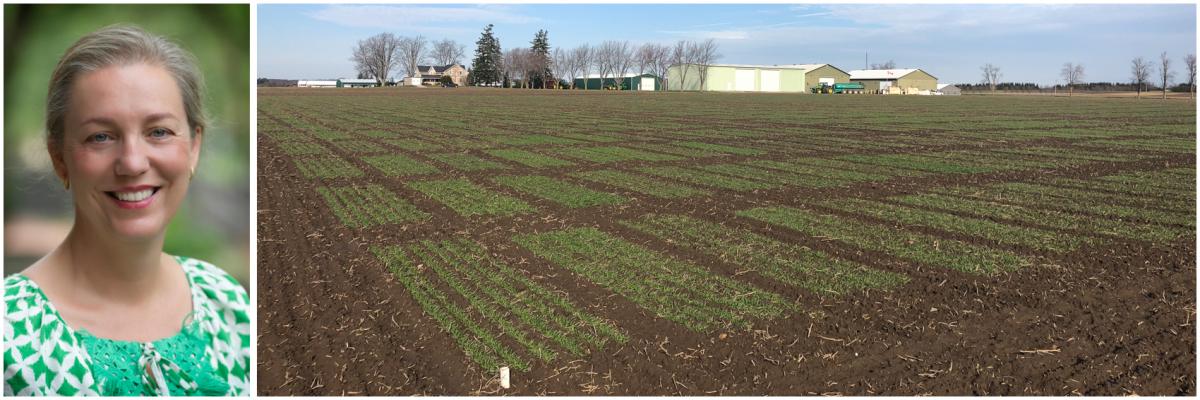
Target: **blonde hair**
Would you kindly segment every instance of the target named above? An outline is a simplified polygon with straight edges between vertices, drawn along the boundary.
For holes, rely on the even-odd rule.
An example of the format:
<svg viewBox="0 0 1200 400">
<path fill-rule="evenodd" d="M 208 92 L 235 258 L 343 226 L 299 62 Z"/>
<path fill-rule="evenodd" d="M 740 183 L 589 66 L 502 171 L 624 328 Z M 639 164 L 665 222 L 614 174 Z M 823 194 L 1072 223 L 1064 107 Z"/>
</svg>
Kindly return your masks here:
<svg viewBox="0 0 1200 400">
<path fill-rule="evenodd" d="M 176 44 L 163 37 L 149 33 L 134 25 L 118 24 L 105 27 L 82 37 L 67 50 L 59 61 L 51 76 L 47 101 L 46 115 L 47 143 L 51 148 L 59 148 L 64 133 L 63 122 L 71 94 L 72 85 L 81 75 L 111 66 L 144 63 L 163 67 L 175 80 L 181 94 L 190 132 L 194 135 L 197 129 L 204 130 L 208 122 L 202 101 L 204 89 L 203 79 L 194 56 Z"/>
</svg>

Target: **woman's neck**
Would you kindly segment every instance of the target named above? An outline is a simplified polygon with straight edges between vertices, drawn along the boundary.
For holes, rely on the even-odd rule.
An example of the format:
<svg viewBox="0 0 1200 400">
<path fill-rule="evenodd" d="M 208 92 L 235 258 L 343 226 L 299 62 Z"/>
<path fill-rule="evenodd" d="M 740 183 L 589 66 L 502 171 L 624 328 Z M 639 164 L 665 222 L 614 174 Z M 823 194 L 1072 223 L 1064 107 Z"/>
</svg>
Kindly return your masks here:
<svg viewBox="0 0 1200 400">
<path fill-rule="evenodd" d="M 142 240 L 122 240 L 111 235 L 91 229 L 87 223 L 77 220 L 59 249 L 67 260 L 63 263 L 72 281 L 102 298 L 126 304 L 136 304 L 152 299 L 164 286 L 164 264 L 162 248 L 166 232 L 154 238 Z"/>
</svg>

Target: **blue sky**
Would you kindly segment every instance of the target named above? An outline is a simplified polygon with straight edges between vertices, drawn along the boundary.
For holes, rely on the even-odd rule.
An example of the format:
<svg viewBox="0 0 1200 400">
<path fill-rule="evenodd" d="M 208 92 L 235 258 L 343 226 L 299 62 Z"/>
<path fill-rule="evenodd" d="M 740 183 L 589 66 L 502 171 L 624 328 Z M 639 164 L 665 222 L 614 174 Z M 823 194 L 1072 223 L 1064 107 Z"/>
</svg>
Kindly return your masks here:
<svg viewBox="0 0 1200 400">
<path fill-rule="evenodd" d="M 596 45 L 606 40 L 628 40 L 634 44 L 714 38 L 720 46 L 720 63 L 749 64 L 830 63 L 846 71 L 863 68 L 866 52 L 872 63 L 894 60 L 899 68 L 921 68 L 945 83 L 973 83 L 981 80 L 980 66 L 988 62 L 1001 67 L 1002 81 L 1060 84 L 1059 72 L 1064 62 L 1082 63 L 1086 68 L 1086 81 L 1129 81 L 1130 60 L 1139 56 L 1156 61 L 1164 50 L 1172 60 L 1176 81 L 1187 81 L 1182 58 L 1196 49 L 1196 6 L 1192 4 L 1126 5 L 894 4 L 885 5 L 693 4 L 509 4 L 285 5 L 259 4 L 258 9 L 258 77 L 301 79 L 353 77 L 350 52 L 356 41 L 384 31 L 403 36 L 421 35 L 431 40 L 452 39 L 467 47 L 464 64 L 468 64 L 483 28 L 491 22 L 503 48 L 528 45 L 538 29 L 548 30 L 551 46 L 569 48 L 585 43 Z"/>
</svg>

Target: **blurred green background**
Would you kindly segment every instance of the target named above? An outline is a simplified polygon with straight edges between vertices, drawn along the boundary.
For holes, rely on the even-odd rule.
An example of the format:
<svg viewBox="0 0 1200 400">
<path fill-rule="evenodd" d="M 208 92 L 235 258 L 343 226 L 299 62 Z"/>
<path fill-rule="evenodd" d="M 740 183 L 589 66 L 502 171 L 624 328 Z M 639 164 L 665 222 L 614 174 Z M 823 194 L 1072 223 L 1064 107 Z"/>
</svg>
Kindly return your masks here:
<svg viewBox="0 0 1200 400">
<path fill-rule="evenodd" d="M 205 104 L 213 122 L 205 134 L 200 163 L 185 203 L 170 224 L 165 245 L 166 252 L 205 260 L 225 269 L 249 289 L 250 198 L 249 173 L 250 133 L 250 10 L 247 4 L 171 5 L 44 5 L 4 5 L 4 210 L 5 232 L 4 276 L 21 271 L 56 246 L 70 229 L 73 213 L 70 198 L 52 172 L 44 141 L 44 112 L 50 74 L 64 51 L 83 35 L 113 23 L 130 23 L 174 41 L 197 57 L 208 89 Z"/>
</svg>

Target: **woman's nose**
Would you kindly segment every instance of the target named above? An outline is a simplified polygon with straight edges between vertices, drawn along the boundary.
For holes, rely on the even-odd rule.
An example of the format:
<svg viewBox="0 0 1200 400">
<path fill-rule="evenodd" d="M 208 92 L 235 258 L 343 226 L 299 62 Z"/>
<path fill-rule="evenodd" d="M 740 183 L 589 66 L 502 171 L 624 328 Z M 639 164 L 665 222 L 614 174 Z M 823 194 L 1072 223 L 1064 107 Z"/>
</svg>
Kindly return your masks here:
<svg viewBox="0 0 1200 400">
<path fill-rule="evenodd" d="M 125 140 L 121 145 L 122 150 L 116 165 L 116 174 L 119 176 L 136 176 L 146 172 L 149 168 L 149 163 L 144 142 L 135 138 L 131 140 Z"/>
</svg>

